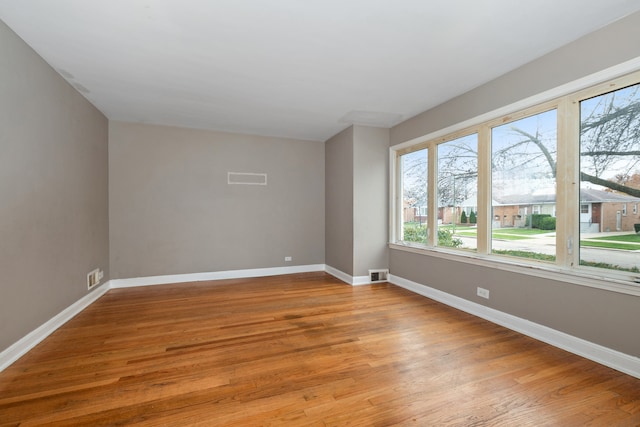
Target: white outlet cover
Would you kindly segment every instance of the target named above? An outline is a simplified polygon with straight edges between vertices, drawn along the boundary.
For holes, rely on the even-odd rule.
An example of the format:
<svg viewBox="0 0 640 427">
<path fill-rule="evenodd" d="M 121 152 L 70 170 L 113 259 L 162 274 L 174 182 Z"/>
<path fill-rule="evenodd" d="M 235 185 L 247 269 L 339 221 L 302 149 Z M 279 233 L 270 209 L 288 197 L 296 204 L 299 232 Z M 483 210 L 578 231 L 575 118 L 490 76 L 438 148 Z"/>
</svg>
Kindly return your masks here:
<svg viewBox="0 0 640 427">
<path fill-rule="evenodd" d="M 484 298 L 489 299 L 490 295 L 490 291 L 487 289 L 483 289 L 485 288 L 478 287 L 477 290 L 477 295 Z"/>
</svg>

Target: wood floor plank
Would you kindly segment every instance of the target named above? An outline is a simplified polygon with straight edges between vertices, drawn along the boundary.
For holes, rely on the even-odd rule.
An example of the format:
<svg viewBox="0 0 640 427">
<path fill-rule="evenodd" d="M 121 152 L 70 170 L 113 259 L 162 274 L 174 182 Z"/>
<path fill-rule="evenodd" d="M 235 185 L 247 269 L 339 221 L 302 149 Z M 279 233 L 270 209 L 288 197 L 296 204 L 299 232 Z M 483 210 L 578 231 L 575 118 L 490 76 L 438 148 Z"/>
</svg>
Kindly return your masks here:
<svg viewBox="0 0 640 427">
<path fill-rule="evenodd" d="M 489 425 L 502 426 L 579 425 L 640 425 L 640 380 L 388 284 L 351 287 L 322 272 L 282 276 L 189 283 L 111 290 L 0 374 L 0 427 L 38 425 L 72 426 L 123 425 L 290 426 Z"/>
</svg>

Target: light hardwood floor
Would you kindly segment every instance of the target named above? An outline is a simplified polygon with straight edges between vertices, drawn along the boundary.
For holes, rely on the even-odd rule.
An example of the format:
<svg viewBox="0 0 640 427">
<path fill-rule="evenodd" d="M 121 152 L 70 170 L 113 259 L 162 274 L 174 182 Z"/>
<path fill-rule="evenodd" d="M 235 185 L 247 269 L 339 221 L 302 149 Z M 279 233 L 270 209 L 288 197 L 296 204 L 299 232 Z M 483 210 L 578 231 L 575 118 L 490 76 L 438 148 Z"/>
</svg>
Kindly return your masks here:
<svg viewBox="0 0 640 427">
<path fill-rule="evenodd" d="M 640 425 L 640 380 L 388 284 L 351 287 L 322 272 L 264 278 L 179 284 L 112 290 L 0 374 L 0 426 L 27 425 L 124 425 L 319 426 L 460 425 L 523 426 Z"/>
</svg>

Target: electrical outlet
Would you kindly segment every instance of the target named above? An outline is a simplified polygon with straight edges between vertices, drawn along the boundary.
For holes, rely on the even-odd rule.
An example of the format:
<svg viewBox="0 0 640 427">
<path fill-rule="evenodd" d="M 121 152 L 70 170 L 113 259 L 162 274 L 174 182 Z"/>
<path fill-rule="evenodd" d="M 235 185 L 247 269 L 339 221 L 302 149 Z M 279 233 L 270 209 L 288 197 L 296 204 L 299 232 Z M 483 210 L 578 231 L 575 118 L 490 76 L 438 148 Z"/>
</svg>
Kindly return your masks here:
<svg viewBox="0 0 640 427">
<path fill-rule="evenodd" d="M 486 289 L 479 287 L 477 287 L 477 295 L 484 298 L 489 299 L 490 295 L 490 291 Z"/>
<path fill-rule="evenodd" d="M 290 256 L 286 256 L 285 258 L 285 262 L 290 262 L 292 261 L 292 257 Z"/>
</svg>

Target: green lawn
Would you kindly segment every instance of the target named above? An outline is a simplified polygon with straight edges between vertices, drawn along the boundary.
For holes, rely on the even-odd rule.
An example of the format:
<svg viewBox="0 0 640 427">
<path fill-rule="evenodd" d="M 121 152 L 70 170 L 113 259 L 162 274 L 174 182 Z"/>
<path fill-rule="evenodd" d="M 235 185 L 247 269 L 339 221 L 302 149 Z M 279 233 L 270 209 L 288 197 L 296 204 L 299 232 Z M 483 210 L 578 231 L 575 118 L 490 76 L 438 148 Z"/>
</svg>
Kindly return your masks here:
<svg viewBox="0 0 640 427">
<path fill-rule="evenodd" d="M 517 257 L 534 259 L 543 261 L 554 262 L 556 259 L 555 255 L 551 255 L 533 252 L 524 251 L 520 250 L 503 250 L 493 249 L 491 253 Z"/>
<path fill-rule="evenodd" d="M 469 231 L 474 233 L 475 234 L 476 227 L 468 226 L 457 225 L 454 227 L 453 225 L 439 225 L 440 230 L 441 229 L 446 229 L 454 231 L 452 230 L 455 228 L 456 232 L 461 231 Z"/>
<path fill-rule="evenodd" d="M 592 247 L 613 249 L 630 250 L 640 250 L 640 244 L 626 243 L 620 243 L 601 241 L 581 240 L 580 242 L 581 246 Z"/>
<path fill-rule="evenodd" d="M 524 236 L 531 235 L 554 233 L 554 230 L 543 230 L 532 228 L 501 228 L 493 231 L 493 233 L 505 234 L 518 235 Z"/>
<path fill-rule="evenodd" d="M 493 232 L 492 234 L 492 238 L 494 239 L 509 240 L 511 241 L 516 240 L 522 240 L 531 239 L 531 237 L 526 235 L 511 234 L 507 233 Z"/>
<path fill-rule="evenodd" d="M 556 258 L 554 255 L 550 255 L 532 252 L 512 250 L 492 250 L 492 253 L 518 257 L 527 258 L 550 262 L 555 262 Z M 593 262 L 580 260 L 580 265 L 623 271 L 627 271 L 637 273 L 640 271 L 637 267 L 629 268 L 618 266 L 618 265 L 601 262 Z"/>
<path fill-rule="evenodd" d="M 497 229 L 492 232 L 492 238 L 506 240 L 519 240 L 528 239 L 535 235 L 542 234 L 553 233 L 553 231 L 536 229 L 522 228 L 500 228 L 502 229 Z M 475 228 L 467 228 L 460 230 L 456 229 L 456 234 L 462 236 L 475 237 L 477 234 Z"/>
<path fill-rule="evenodd" d="M 634 233 L 625 235 L 599 237 L 580 241 L 582 247 L 590 247 L 629 250 L 640 250 L 640 235 Z M 492 239 L 497 239 L 514 241 L 534 238 L 536 235 L 554 233 L 554 231 L 526 228 L 500 228 L 492 231 Z M 416 223 L 405 223 L 405 229 L 408 234 L 415 234 L 412 238 L 408 238 L 409 241 L 426 241 L 426 224 L 421 226 Z M 455 228 L 455 235 L 460 236 L 477 237 L 477 228 L 469 226 L 461 226 L 457 225 Z M 442 225 L 438 228 L 453 231 L 454 227 L 450 225 Z"/>
<path fill-rule="evenodd" d="M 633 243 L 640 243 L 640 234 L 638 234 L 632 233 L 634 234 L 622 235 L 617 235 L 615 236 L 591 238 L 590 240 L 600 240 L 615 241 Z"/>
<path fill-rule="evenodd" d="M 632 234 L 597 237 L 586 240 L 580 240 L 581 246 L 627 250 L 640 250 L 640 235 L 634 233 Z"/>
<path fill-rule="evenodd" d="M 640 250 L 640 236 L 635 234 L 618 236 L 602 237 L 579 241 L 582 246 L 628 250 Z M 504 228 L 493 231 L 493 237 L 506 240 L 510 240 L 529 239 L 538 234 L 553 233 L 549 231 L 535 229 L 513 228 Z M 519 250 L 502 250 L 494 249 L 491 253 L 524 258 L 528 258 L 550 262 L 555 262 L 556 256 Z M 414 223 L 405 223 L 405 238 L 407 241 L 426 242 L 426 224 L 421 225 Z M 637 267 L 630 268 L 626 268 L 613 264 L 598 262 L 588 262 L 580 259 L 580 265 L 624 271 L 628 271 L 636 273 L 640 272 Z M 474 237 L 477 235 L 475 227 L 463 226 L 455 226 L 456 235 Z M 448 225 L 439 227 L 442 229 L 453 231 L 453 227 Z"/>
</svg>

